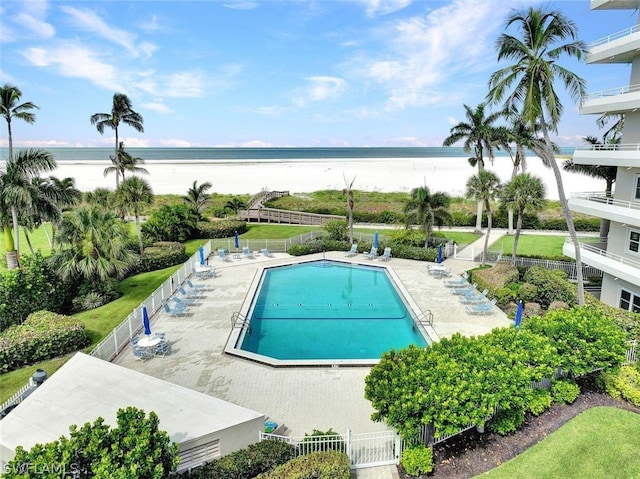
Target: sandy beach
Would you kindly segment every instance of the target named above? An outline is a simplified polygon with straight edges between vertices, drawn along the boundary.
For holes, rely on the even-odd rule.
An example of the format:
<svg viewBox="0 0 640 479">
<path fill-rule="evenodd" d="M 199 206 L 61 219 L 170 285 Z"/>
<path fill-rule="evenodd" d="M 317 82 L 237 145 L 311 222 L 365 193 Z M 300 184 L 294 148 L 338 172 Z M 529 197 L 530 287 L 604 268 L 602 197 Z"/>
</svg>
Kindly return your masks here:
<svg viewBox="0 0 640 479">
<path fill-rule="evenodd" d="M 444 191 L 453 196 L 463 196 L 467 179 L 478 171 L 468 164 L 466 158 L 450 158 L 420 158 L 301 160 L 218 161 L 206 160 L 146 161 L 142 166 L 149 171 L 149 175 L 142 175 L 150 184 L 155 194 L 173 194 L 184 195 L 196 179 L 199 184 L 208 181 L 213 185 L 210 191 L 223 194 L 254 194 L 264 189 L 297 193 L 306 193 L 327 189 L 342 189 L 345 185 L 345 177 L 349 182 L 355 178 L 353 186 L 354 190 L 388 192 L 408 192 L 414 188 L 426 184 L 433 191 Z M 112 164 L 108 161 L 58 161 L 58 167 L 53 174 L 59 178 L 72 177 L 76 179 L 76 186 L 84 192 L 100 187 L 115 189 L 115 178 L 113 174 L 103 177 L 104 169 Z M 576 192 L 604 190 L 604 181 L 562 171 L 566 195 Z M 528 158 L 528 172 L 542 178 L 547 187 L 547 198 L 558 199 L 558 193 L 552 170 L 543 167 L 539 158 Z M 511 161 L 507 158 L 497 158 L 494 165 L 487 164 L 487 169 L 495 172 L 504 181 L 509 181 L 511 174 Z"/>
</svg>

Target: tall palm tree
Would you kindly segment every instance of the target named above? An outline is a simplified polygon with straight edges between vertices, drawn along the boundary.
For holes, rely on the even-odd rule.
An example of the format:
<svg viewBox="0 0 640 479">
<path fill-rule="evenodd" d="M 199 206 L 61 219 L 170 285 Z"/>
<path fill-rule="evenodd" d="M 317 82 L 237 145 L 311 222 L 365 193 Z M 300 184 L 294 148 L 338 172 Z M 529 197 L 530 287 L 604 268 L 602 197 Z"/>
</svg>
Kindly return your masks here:
<svg viewBox="0 0 640 479">
<path fill-rule="evenodd" d="M 406 225 L 417 224 L 423 228 L 425 233 L 425 248 L 427 248 L 429 240 L 431 236 L 434 224 L 443 224 L 451 221 L 451 216 L 448 210 L 450 199 L 446 193 L 442 192 L 437 192 L 432 194 L 427 186 L 415 188 L 411 191 L 410 199 L 405 205 L 404 209 Z"/>
<path fill-rule="evenodd" d="M 352 188 L 356 178 L 354 177 L 351 182 L 348 182 L 346 177 L 344 177 L 345 184 L 345 188 L 343 190 L 343 194 L 345 194 L 347 199 L 348 220 L 349 236 L 349 243 L 353 245 L 353 214 L 355 203 L 354 196 Z"/>
<path fill-rule="evenodd" d="M 51 240 L 44 225 L 46 221 L 55 222 L 61 218 L 61 209 L 58 203 L 57 196 L 57 190 L 50 178 L 33 177 L 31 181 L 34 193 L 31 205 L 23 208 L 19 212 L 19 222 L 22 226 L 26 242 L 33 256 L 35 252 L 31 242 L 29 233 L 33 231 L 36 227 L 42 226 L 48 238 L 51 246 Z"/>
<path fill-rule="evenodd" d="M 517 212 L 517 219 L 512 252 L 512 264 L 515 264 L 518 243 L 521 232 L 524 214 L 527 212 L 532 213 L 538 212 L 544 207 L 546 194 L 546 190 L 544 184 L 540 178 L 532 176 L 526 173 L 522 173 L 514 177 L 510 182 L 505 185 L 501 199 L 503 204 L 507 207 Z"/>
<path fill-rule="evenodd" d="M 14 118 L 32 124 L 35 122 L 35 114 L 28 110 L 39 109 L 36 105 L 30 102 L 19 103 L 22 93 L 18 87 L 7 84 L 0 87 L 0 114 L 6 119 L 8 130 L 8 159 L 13 159 L 12 130 L 11 123 Z"/>
<path fill-rule="evenodd" d="M 500 195 L 501 187 L 500 180 L 496 174 L 487 170 L 482 170 L 476 175 L 470 177 L 466 184 L 466 197 L 476 199 L 474 200 L 483 202 L 487 215 L 487 231 L 485 235 L 485 239 L 482 257 L 482 265 L 485 265 L 488 248 L 488 243 L 492 225 L 492 218 L 491 201 L 495 201 L 496 197 Z"/>
<path fill-rule="evenodd" d="M 115 135 L 115 151 L 114 156 L 116 167 L 116 188 L 120 185 L 120 164 L 121 160 L 119 150 L 119 129 L 120 123 L 123 123 L 134 128 L 137 132 L 143 132 L 143 117 L 132 109 L 132 105 L 130 99 L 124 94 L 116 92 L 113 96 L 112 108 L 111 113 L 95 113 L 90 118 L 90 122 L 95 125 L 99 133 L 103 135 L 105 127 L 113 128 Z"/>
<path fill-rule="evenodd" d="M 59 242 L 61 246 L 51 257 L 51 261 L 59 276 L 64 280 L 82 280 L 103 282 L 121 275 L 127 271 L 136 263 L 138 256 L 128 248 L 129 230 L 126 224 L 119 220 L 114 212 L 103 210 L 98 207 L 80 207 L 64 214 L 59 230 Z"/>
<path fill-rule="evenodd" d="M 240 199 L 234 196 L 231 200 L 227 201 L 227 202 L 224 207 L 224 211 L 228 210 L 235 214 L 237 214 L 239 210 L 244 209 L 246 209 L 247 205 Z"/>
<path fill-rule="evenodd" d="M 75 187 L 75 179 L 71 177 L 60 179 L 54 176 L 50 176 L 48 180 L 49 180 L 52 190 L 52 195 L 58 207 L 62 212 L 75 205 L 79 204 L 82 199 L 82 193 Z M 53 251 L 55 244 L 55 234 L 57 226 L 57 221 L 48 220 L 51 221 L 52 233 L 50 237 L 47 229 L 43 226 L 44 231 L 49 241 L 51 250 Z"/>
<path fill-rule="evenodd" d="M 91 206 L 98 206 L 104 210 L 108 210 L 110 206 L 113 199 L 114 192 L 107 188 L 97 188 L 93 191 L 87 192 L 84 196 L 84 201 Z"/>
<path fill-rule="evenodd" d="M 605 197 L 612 197 L 612 191 L 617 175 L 617 167 L 604 165 L 588 165 L 576 164 L 570 159 L 563 162 L 563 170 L 573 172 L 580 173 L 593 178 L 598 178 L 606 181 Z M 590 144 L 605 147 L 608 145 L 611 147 L 618 143 L 619 139 L 613 139 L 606 143 L 604 135 L 602 143 L 596 137 L 588 136 L 583 139 Z M 610 220 L 601 217 L 600 226 L 600 238 L 607 238 L 610 226 Z"/>
<path fill-rule="evenodd" d="M 505 31 L 514 26 L 519 29 L 520 38 L 504 32 L 497 40 L 498 60 L 512 60 L 513 64 L 495 72 L 490 76 L 488 97 L 494 102 L 504 102 L 505 109 L 519 113 L 525 122 L 533 129 L 538 124 L 544 140 L 544 145 L 537 146 L 533 149 L 546 166 L 550 166 L 553 170 L 557 185 L 559 198 L 570 235 L 574 245 L 576 260 L 579 305 L 584 304 L 584 286 L 580 247 L 564 190 L 560 168 L 555 157 L 554 147 L 548 132 L 557 130 L 563 107 L 554 86 L 559 81 L 568 92 L 571 98 L 577 101 L 585 92 L 585 83 L 583 79 L 560 65 L 558 60 L 564 55 L 581 59 L 586 51 L 585 43 L 577 39 L 577 26 L 559 11 L 555 10 L 536 9 L 531 6 L 528 10 L 516 11 L 509 16 L 505 25 Z"/>
<path fill-rule="evenodd" d="M 130 153 L 125 150 L 124 142 L 120 142 L 118 150 L 119 154 L 119 159 L 117 160 L 113 155 L 109 157 L 113 165 L 104 169 L 103 173 L 105 177 L 109 174 L 114 172 L 121 175 L 124 182 L 125 177 L 125 172 L 128 171 L 133 173 L 148 174 L 150 173 L 144 168 L 137 166 L 139 164 L 143 164 L 144 160 L 139 157 L 133 157 Z"/>
<path fill-rule="evenodd" d="M 619 144 L 624 126 L 624 114 L 603 113 L 596 121 L 599 128 L 603 128 L 608 125 L 609 121 L 614 120 L 613 125 L 608 128 L 603 135 L 603 143 L 608 144 Z"/>
<path fill-rule="evenodd" d="M 51 153 L 37 149 L 21 150 L 17 156 L 8 159 L 3 170 L 0 170 L 0 219 L 3 228 L 8 269 L 13 269 L 19 267 L 19 210 L 32 210 L 43 193 L 34 184 L 32 179 L 39 176 L 43 172 L 47 172 L 56 168 L 56 161 Z M 13 233 L 11 228 L 13 224 Z"/>
<path fill-rule="evenodd" d="M 200 219 L 202 219 L 202 214 L 207 205 L 209 204 L 211 195 L 206 192 L 213 186 L 210 182 L 205 182 L 199 185 L 197 181 L 194 181 L 192 186 L 187 190 L 187 195 L 183 197 L 186 204 L 190 206 L 193 211 L 198 217 Z"/>
<path fill-rule="evenodd" d="M 459 123 L 450 129 L 450 135 L 444 139 L 443 146 L 451 146 L 464 139 L 463 148 L 466 153 L 474 153 L 468 160 L 471 166 L 477 166 L 479 171 L 484 170 L 485 166 L 484 156 L 485 152 L 493 165 L 494 151 L 502 147 L 508 150 L 508 143 L 504 130 L 494 124 L 504 115 L 504 112 L 496 112 L 486 115 L 486 103 L 480 103 L 475 110 L 465 104 L 465 115 L 468 120 Z M 483 202 L 479 200 L 477 210 L 476 231 L 481 231 L 482 212 Z"/>
<path fill-rule="evenodd" d="M 132 213 L 135 219 L 140 254 L 144 253 L 144 248 L 142 238 L 142 234 L 140 222 L 140 213 L 143 208 L 152 204 L 154 196 L 151 188 L 148 182 L 135 176 L 122 181 L 120 186 L 116 191 L 115 196 L 117 206 L 122 208 Z"/>
</svg>

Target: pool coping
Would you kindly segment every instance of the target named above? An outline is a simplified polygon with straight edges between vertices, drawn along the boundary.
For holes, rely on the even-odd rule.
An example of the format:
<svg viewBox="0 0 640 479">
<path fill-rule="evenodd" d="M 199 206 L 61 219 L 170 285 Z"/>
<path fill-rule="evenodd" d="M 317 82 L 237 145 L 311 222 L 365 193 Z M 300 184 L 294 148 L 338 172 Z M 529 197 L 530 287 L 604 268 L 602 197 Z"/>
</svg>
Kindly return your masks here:
<svg viewBox="0 0 640 479">
<path fill-rule="evenodd" d="M 258 354 L 243 350 L 237 346 L 241 343 L 247 330 L 244 318 L 249 318 L 253 301 L 264 274 L 264 270 L 325 260 L 337 263 L 377 267 L 385 270 L 392 280 L 392 284 L 407 307 L 409 313 L 418 329 L 428 344 L 439 341 L 439 336 L 431 326 L 415 321 L 423 313 L 390 264 L 382 264 L 374 260 L 362 261 L 356 259 L 316 258 L 292 257 L 289 261 L 276 265 L 259 266 L 248 290 L 239 313 L 242 324 L 238 325 L 237 320 L 232 322 L 232 327 L 224 347 L 223 352 L 228 355 L 248 360 L 273 367 L 330 367 L 334 368 L 341 367 L 371 367 L 379 363 L 380 359 L 340 359 L 284 360 Z"/>
</svg>

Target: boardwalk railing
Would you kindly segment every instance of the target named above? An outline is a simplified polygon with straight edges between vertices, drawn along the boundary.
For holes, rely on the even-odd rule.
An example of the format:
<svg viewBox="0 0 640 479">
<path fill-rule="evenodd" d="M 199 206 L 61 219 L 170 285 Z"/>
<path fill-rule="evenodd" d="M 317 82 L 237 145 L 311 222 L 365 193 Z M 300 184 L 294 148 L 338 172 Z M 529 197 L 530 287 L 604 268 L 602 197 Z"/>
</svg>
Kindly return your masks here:
<svg viewBox="0 0 640 479">
<path fill-rule="evenodd" d="M 346 216 L 310 213 L 270 208 L 261 208 L 242 210 L 239 213 L 241 218 L 247 221 L 274 223 L 309 225 L 323 225 L 328 222 L 334 220 L 345 220 Z"/>
</svg>

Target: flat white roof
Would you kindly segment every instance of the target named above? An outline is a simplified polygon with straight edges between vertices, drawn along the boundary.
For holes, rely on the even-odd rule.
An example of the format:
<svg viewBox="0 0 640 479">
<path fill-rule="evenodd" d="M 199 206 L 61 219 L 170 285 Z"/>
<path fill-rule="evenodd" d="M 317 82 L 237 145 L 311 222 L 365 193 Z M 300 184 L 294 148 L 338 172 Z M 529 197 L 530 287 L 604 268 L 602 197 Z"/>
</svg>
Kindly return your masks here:
<svg viewBox="0 0 640 479">
<path fill-rule="evenodd" d="M 69 425 L 82 425 L 101 417 L 112 427 L 116 425 L 116 414 L 118 409 L 133 406 L 143 410 L 147 415 L 153 410 L 159 417 L 159 428 L 167 432 L 173 442 L 181 443 L 220 431 L 265 416 L 260 413 L 178 385 L 80 353 L 77 353 L 0 422 L 0 445 L 13 451 L 19 444 L 29 450 L 34 444 L 51 442 L 63 435 L 69 436 Z"/>
</svg>

